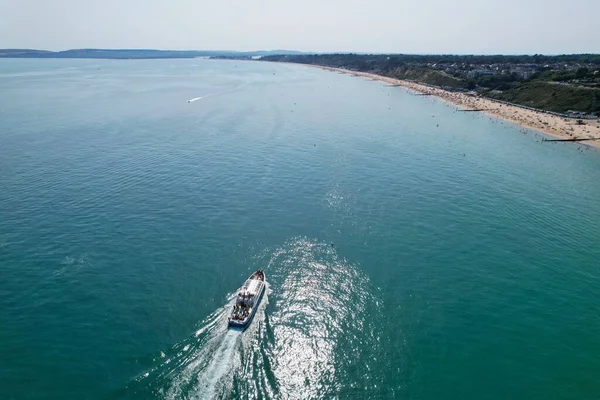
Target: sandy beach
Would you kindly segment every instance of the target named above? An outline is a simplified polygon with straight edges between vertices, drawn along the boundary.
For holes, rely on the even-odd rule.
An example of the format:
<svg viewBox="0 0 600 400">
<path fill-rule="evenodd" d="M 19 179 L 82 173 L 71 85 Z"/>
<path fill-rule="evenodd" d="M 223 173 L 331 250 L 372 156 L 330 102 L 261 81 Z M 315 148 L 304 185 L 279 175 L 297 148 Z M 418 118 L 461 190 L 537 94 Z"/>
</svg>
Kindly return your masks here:
<svg viewBox="0 0 600 400">
<path fill-rule="evenodd" d="M 479 96 L 462 93 L 452 92 L 406 80 L 401 80 L 370 73 L 353 71 L 338 68 L 315 66 L 324 69 L 385 82 L 391 85 L 401 86 L 415 92 L 434 96 L 465 109 L 482 110 L 487 114 L 507 120 L 528 128 L 534 129 L 555 137 L 563 139 L 578 138 L 600 138 L 600 123 L 599 119 L 589 120 L 582 120 L 584 124 L 578 124 L 577 119 L 565 118 L 554 115 L 527 109 L 503 103 Z M 591 140 L 593 141 L 575 142 L 600 148 L 600 140 Z"/>
</svg>

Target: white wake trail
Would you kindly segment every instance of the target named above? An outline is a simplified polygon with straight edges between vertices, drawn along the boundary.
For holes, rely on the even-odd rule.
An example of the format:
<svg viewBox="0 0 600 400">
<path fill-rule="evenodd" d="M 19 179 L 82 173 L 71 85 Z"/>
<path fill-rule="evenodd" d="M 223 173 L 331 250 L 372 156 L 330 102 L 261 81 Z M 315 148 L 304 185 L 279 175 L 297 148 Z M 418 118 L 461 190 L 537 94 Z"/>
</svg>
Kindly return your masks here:
<svg viewBox="0 0 600 400">
<path fill-rule="evenodd" d="M 235 292 L 229 298 L 225 307 L 216 311 L 204 320 L 200 329 L 195 332 L 193 340 L 197 341 L 197 348 L 193 342 L 181 348 L 179 361 L 174 360 L 175 368 L 168 374 L 170 382 L 166 388 L 165 399 L 179 399 L 184 398 L 205 400 L 220 398 L 232 388 L 234 376 L 242 364 L 241 354 L 255 345 L 251 338 L 255 336 L 258 327 L 264 319 L 265 308 L 268 303 L 269 287 L 266 282 L 265 292 L 250 326 L 243 332 L 238 329 L 227 328 L 226 313 L 235 301 Z M 165 364 L 170 364 L 171 360 L 167 360 Z"/>
<path fill-rule="evenodd" d="M 211 94 L 206 94 L 208 95 L 203 96 L 190 99 L 186 102 L 191 103 L 198 101 L 207 97 L 211 96 Z"/>
<path fill-rule="evenodd" d="M 234 353 L 238 346 L 242 332 L 237 330 L 228 330 L 223 339 L 212 355 L 212 359 L 206 368 L 199 376 L 199 385 L 195 394 L 197 399 L 211 399 L 216 398 L 216 392 L 220 382 L 226 374 L 232 371 L 235 360 Z"/>
</svg>

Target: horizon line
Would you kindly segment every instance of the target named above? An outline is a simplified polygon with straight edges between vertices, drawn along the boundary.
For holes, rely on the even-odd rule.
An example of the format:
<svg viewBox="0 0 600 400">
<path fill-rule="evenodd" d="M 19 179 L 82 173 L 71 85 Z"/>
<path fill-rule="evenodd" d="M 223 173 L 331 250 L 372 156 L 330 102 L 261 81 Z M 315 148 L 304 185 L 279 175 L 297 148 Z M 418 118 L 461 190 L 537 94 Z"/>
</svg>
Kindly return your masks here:
<svg viewBox="0 0 600 400">
<path fill-rule="evenodd" d="M 425 55 L 442 56 L 446 55 L 465 56 L 536 56 L 534 55 L 547 56 L 576 55 L 600 55 L 600 53 L 589 52 L 559 53 L 496 53 L 454 52 L 425 52 L 421 53 L 415 52 L 386 52 L 354 51 L 311 51 L 291 49 L 274 49 L 244 50 L 222 49 L 175 49 L 153 48 L 126 48 L 92 47 L 70 48 L 59 50 L 51 50 L 35 48 L 21 48 L 15 47 L 13 48 L 0 48 L 0 51 L 21 51 L 25 52 L 29 51 L 33 52 L 37 51 L 51 53 L 58 53 L 72 51 L 146 51 L 169 52 L 194 52 L 237 53 L 280 52 L 294 52 L 306 55 L 348 54 L 367 55 Z"/>
</svg>

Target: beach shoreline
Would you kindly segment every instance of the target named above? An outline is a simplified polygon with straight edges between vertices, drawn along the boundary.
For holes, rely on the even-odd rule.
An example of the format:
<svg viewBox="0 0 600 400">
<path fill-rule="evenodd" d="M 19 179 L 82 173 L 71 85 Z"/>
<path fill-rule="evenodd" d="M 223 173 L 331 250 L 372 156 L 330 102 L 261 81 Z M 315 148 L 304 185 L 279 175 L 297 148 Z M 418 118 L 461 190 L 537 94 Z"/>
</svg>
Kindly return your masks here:
<svg viewBox="0 0 600 400">
<path fill-rule="evenodd" d="M 583 124 L 578 124 L 577 119 L 565 118 L 555 115 L 504 103 L 488 98 L 461 92 L 452 92 L 442 89 L 411 81 L 393 78 L 366 72 L 355 71 L 311 64 L 303 64 L 326 70 L 384 82 L 390 85 L 402 87 L 416 93 L 430 95 L 465 109 L 475 110 L 516 124 L 522 127 L 539 131 L 551 137 L 560 139 L 587 138 L 598 138 L 598 140 L 579 142 L 572 142 L 580 145 L 591 146 L 600 150 L 600 120 L 582 120 Z"/>
</svg>

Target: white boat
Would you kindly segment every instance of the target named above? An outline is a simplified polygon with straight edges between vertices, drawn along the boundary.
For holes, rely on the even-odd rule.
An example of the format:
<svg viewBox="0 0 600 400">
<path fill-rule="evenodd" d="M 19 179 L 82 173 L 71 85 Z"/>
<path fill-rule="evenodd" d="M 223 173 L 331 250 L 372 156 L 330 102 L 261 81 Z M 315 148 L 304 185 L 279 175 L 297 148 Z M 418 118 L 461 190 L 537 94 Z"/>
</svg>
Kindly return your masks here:
<svg viewBox="0 0 600 400">
<path fill-rule="evenodd" d="M 265 288 L 265 275 L 263 271 L 259 269 L 248 278 L 237 294 L 235 303 L 231 308 L 228 314 L 228 323 L 229 327 L 235 327 L 244 329 L 250 324 L 263 295 Z"/>
</svg>

